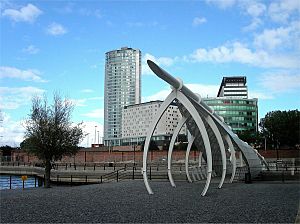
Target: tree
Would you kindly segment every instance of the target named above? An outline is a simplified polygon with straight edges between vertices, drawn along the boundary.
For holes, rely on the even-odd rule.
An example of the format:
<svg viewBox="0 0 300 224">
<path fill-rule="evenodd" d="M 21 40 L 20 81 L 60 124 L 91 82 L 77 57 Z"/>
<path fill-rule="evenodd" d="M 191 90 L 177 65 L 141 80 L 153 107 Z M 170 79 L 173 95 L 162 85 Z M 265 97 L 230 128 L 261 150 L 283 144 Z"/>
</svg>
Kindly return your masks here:
<svg viewBox="0 0 300 224">
<path fill-rule="evenodd" d="M 36 156 L 45 163 L 45 187 L 50 188 L 50 175 L 52 164 L 55 161 L 60 159 L 64 156 L 70 156 L 76 153 L 79 149 L 78 145 L 84 137 L 84 134 L 82 130 L 82 123 L 75 125 L 70 121 L 72 111 L 74 107 L 70 101 L 66 99 L 63 100 L 58 94 L 54 94 L 53 101 L 53 105 L 49 105 L 45 96 L 43 98 L 35 97 L 32 100 L 31 112 L 28 119 L 25 122 L 25 140 L 20 144 L 21 148 Z"/>
<path fill-rule="evenodd" d="M 300 144 L 300 112 L 297 110 L 281 111 L 272 111 L 267 113 L 265 117 L 261 119 L 260 126 L 262 130 L 262 133 L 267 140 L 267 142 L 272 144 L 273 147 L 285 146 L 294 147 L 298 144 Z"/>
</svg>

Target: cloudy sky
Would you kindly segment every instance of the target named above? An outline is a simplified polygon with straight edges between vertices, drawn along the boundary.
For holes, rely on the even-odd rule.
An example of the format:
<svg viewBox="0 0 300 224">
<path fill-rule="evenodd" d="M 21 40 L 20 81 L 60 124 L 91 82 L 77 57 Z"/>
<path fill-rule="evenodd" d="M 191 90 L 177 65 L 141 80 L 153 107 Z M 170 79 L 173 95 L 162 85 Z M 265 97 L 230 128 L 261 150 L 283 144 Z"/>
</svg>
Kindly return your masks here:
<svg viewBox="0 0 300 224">
<path fill-rule="evenodd" d="M 46 94 L 50 99 L 54 91 L 58 91 L 73 101 L 76 105 L 72 118 L 74 122 L 85 122 L 89 138 L 84 140 L 83 145 L 94 142 L 95 125 L 101 137 L 103 133 L 103 109 L 105 52 L 125 46 L 141 49 L 143 55 L 142 80 L 142 101 L 164 99 L 170 91 L 170 87 L 157 77 L 153 75 L 145 63 L 146 59 L 152 59 L 176 77 L 180 77 L 187 86 L 204 97 L 215 96 L 223 76 L 246 75 L 250 97 L 259 98 L 259 117 L 263 117 L 268 111 L 296 109 L 300 109 L 300 76 L 299 72 L 300 46 L 300 2 L 295 0 L 266 1 L 221 0 L 185 1 L 117 1 L 9 1 L 1 0 L 0 11 L 1 34 L 0 79 L 0 105 L 2 121 L 0 125 L 0 145 L 18 146 L 22 140 L 24 129 L 21 122 L 29 115 L 32 96 Z"/>
</svg>

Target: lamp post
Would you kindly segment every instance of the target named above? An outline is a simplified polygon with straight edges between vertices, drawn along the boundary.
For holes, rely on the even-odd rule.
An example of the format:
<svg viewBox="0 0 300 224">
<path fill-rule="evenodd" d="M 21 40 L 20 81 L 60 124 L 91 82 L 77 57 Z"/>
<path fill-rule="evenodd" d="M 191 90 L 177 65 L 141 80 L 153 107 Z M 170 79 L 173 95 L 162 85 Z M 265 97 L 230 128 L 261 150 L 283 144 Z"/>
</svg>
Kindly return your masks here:
<svg viewBox="0 0 300 224">
<path fill-rule="evenodd" d="M 94 143 L 96 143 L 96 130 L 97 126 L 95 126 L 95 130 Z"/>
<path fill-rule="evenodd" d="M 99 143 L 99 131 L 97 131 L 98 137 L 98 145 Z"/>
</svg>

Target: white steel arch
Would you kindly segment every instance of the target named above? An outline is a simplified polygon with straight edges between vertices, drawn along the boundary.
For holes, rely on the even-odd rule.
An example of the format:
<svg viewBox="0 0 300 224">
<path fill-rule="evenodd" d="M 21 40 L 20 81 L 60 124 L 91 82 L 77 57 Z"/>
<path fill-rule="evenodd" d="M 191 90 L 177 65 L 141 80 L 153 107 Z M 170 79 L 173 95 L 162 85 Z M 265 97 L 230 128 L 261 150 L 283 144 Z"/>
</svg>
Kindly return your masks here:
<svg viewBox="0 0 300 224">
<path fill-rule="evenodd" d="M 238 138 L 224 122 L 224 119 L 213 112 L 213 110 L 201 101 L 201 97 L 195 94 L 185 86 L 183 85 L 182 81 L 173 77 L 150 60 L 147 61 L 147 62 L 152 71 L 159 77 L 169 83 L 173 90 L 162 104 L 159 109 L 148 131 L 145 142 L 144 149 L 143 166 L 142 170 L 144 182 L 147 190 L 149 194 L 154 194 L 149 184 L 147 173 L 147 158 L 150 141 L 156 126 L 165 111 L 174 100 L 178 100 L 180 106 L 184 108 L 183 113 L 188 112 L 188 114 L 183 114 L 183 117 L 176 128 L 171 140 L 168 153 L 168 174 L 171 185 L 174 187 L 176 186 L 172 176 L 171 164 L 173 148 L 176 138 L 183 124 L 187 121 L 187 117 L 190 116 L 193 121 L 188 128 L 192 136 L 188 144 L 186 153 L 185 166 L 187 179 L 191 182 L 188 169 L 189 155 L 192 144 L 197 138 L 196 144 L 203 144 L 205 149 L 207 168 L 206 184 L 201 194 L 203 196 L 205 195 L 209 187 L 211 179 L 213 165 L 211 142 L 212 140 L 215 147 L 218 144 L 220 151 L 222 163 L 222 171 L 221 180 L 219 184 L 219 189 L 223 185 L 226 173 L 226 152 L 223 139 L 225 140 L 229 148 L 231 156 L 232 170 L 230 181 L 231 183 L 233 181 L 236 171 L 236 161 L 234 143 L 240 153 L 242 153 L 249 171 L 254 176 L 258 174 L 262 168 L 260 161 L 265 162 L 263 158 L 252 148 L 247 144 Z M 205 126 L 205 124 L 209 125 L 209 136 Z M 201 159 L 199 155 L 199 167 L 200 165 Z M 198 129 L 200 135 L 196 134 Z M 204 125 L 203 119 L 206 122 Z M 214 137 L 211 136 L 213 132 Z"/>
<path fill-rule="evenodd" d="M 175 129 L 173 134 L 169 145 L 168 156 L 168 176 L 171 186 L 176 187 L 176 185 L 175 185 L 171 170 L 172 155 L 174 146 L 175 144 L 176 139 L 182 127 L 185 123 L 187 119 L 188 118 L 183 116 L 181 120 L 179 122 L 176 128 Z"/>
</svg>

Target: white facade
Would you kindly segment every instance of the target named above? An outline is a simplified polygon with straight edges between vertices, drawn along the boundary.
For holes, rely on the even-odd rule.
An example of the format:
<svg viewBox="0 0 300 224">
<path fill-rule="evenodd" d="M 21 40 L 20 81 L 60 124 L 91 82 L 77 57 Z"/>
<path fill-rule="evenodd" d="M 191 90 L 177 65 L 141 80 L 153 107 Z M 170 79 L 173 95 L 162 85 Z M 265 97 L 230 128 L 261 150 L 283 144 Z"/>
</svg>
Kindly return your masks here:
<svg viewBox="0 0 300 224">
<path fill-rule="evenodd" d="M 238 98 L 247 99 L 248 97 L 248 90 L 246 84 L 246 77 L 244 76 L 236 76 L 232 77 L 223 77 L 223 79 L 219 89 L 218 96 L 219 97 L 223 97 Z"/>
<path fill-rule="evenodd" d="M 125 105 L 137 104 L 141 102 L 141 54 L 140 50 L 126 47 L 121 48 L 121 49 L 110 51 L 106 53 L 105 76 L 104 103 L 104 144 L 108 146 L 121 145 L 122 131 L 122 111 Z"/>
<path fill-rule="evenodd" d="M 125 141 L 140 141 L 144 139 L 151 124 L 153 119 L 162 103 L 162 101 L 151 101 L 149 102 L 127 106 L 123 109 L 122 124 L 122 136 Z M 163 136 L 168 136 L 172 135 L 178 123 L 182 116 L 177 106 L 174 105 L 170 105 L 163 115 L 154 132 L 152 135 L 158 137 L 154 140 L 163 140 Z M 181 134 L 186 134 L 186 128 L 184 125 L 180 133 Z"/>
</svg>

